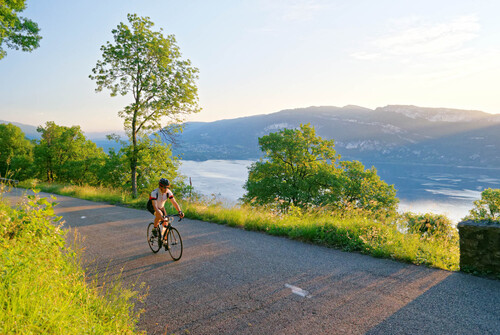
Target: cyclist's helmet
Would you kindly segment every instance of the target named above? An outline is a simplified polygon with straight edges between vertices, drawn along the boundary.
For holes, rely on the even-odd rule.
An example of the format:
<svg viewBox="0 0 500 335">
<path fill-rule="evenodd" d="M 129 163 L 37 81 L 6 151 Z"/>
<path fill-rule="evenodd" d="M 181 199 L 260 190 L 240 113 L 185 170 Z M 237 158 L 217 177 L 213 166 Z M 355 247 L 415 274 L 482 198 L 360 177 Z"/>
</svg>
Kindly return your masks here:
<svg viewBox="0 0 500 335">
<path fill-rule="evenodd" d="M 170 186 L 170 184 L 169 180 L 165 178 L 161 178 L 159 181 L 159 185 L 162 186 L 166 186 L 166 187 Z"/>
</svg>

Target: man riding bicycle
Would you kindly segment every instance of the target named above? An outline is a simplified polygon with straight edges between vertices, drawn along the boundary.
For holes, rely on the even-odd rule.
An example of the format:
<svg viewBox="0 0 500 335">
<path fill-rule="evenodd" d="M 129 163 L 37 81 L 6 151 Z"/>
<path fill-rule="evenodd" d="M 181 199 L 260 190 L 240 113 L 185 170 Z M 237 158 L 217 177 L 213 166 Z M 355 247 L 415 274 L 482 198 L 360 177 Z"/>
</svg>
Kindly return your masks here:
<svg viewBox="0 0 500 335">
<path fill-rule="evenodd" d="M 157 228 L 159 223 L 162 219 L 164 215 L 167 215 L 164 205 L 168 198 L 179 213 L 179 217 L 183 219 L 184 215 L 172 192 L 169 188 L 171 183 L 165 178 L 161 178 L 159 181 L 159 187 L 152 191 L 147 205 L 147 209 L 155 216 L 154 223 L 154 227 Z M 156 235 L 156 228 L 153 232 L 154 235 Z M 166 235 L 165 238 L 166 241 Z"/>
</svg>

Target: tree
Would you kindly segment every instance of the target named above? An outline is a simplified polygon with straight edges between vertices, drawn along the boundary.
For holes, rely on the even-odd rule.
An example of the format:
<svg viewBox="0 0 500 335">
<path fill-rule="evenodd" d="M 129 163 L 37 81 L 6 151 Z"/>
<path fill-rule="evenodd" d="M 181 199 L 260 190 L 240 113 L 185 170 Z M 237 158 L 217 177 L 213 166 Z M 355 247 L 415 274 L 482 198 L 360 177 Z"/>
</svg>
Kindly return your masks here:
<svg viewBox="0 0 500 335">
<path fill-rule="evenodd" d="M 485 220 L 500 223 L 500 189 L 493 189 L 489 188 L 482 191 L 481 195 L 481 199 L 474 201 L 474 208 L 470 210 L 469 215 L 464 219 L 469 219 L 478 221 Z"/>
<path fill-rule="evenodd" d="M 138 187 L 138 192 L 150 191 L 158 186 L 158 181 L 162 176 L 172 181 L 178 178 L 178 172 L 179 162 L 177 157 L 173 156 L 170 144 L 163 143 L 157 133 L 152 138 L 146 137 L 140 138 L 139 145 L 141 149 L 138 159 L 138 169 L 137 173 Z M 175 186 L 179 183 L 174 181 L 173 185 Z"/>
<path fill-rule="evenodd" d="M 178 173 L 179 161 L 177 157 L 173 156 L 170 144 L 163 143 L 158 134 L 154 134 L 151 138 L 146 136 L 141 137 L 138 141 L 139 150 L 137 174 L 137 188 L 138 192 L 150 191 L 156 187 L 160 178 L 164 177 L 170 180 L 175 188 L 182 185 L 182 180 L 178 179 L 179 175 Z M 123 147 L 117 152 L 111 150 L 102 169 L 99 171 L 99 179 L 103 185 L 115 187 L 130 187 L 130 179 L 126 178 L 127 170 L 130 160 L 129 156 L 132 154 L 132 147 L 115 135 L 109 135 L 108 139 L 117 141 Z"/>
<path fill-rule="evenodd" d="M 2 47 L 4 43 L 10 48 L 30 52 L 39 46 L 39 43 L 42 37 L 38 34 L 40 30 L 37 23 L 23 17 L 18 17 L 18 13 L 19 13 L 26 9 L 25 0 L 0 0 L 0 60 L 8 53 Z"/>
<path fill-rule="evenodd" d="M 339 186 L 339 171 L 334 164 L 340 157 L 335 153 L 333 140 L 324 140 L 316 136 L 314 128 L 309 125 L 301 125 L 299 129 L 287 129 L 259 138 L 259 144 L 266 157 L 250 166 L 248 179 L 244 186 L 247 192 L 243 198 L 244 202 L 262 204 L 266 204 L 278 201 L 285 210 L 292 205 L 299 206 L 318 205 L 324 200 L 325 196 L 335 195 Z"/>
<path fill-rule="evenodd" d="M 325 140 L 320 137 L 316 136 L 314 128 L 309 125 L 301 125 L 299 129 L 286 129 L 259 138 L 259 145 L 265 154 L 264 158 L 250 166 L 248 179 L 244 186 L 247 192 L 243 197 L 244 203 L 253 203 L 261 205 L 278 202 L 283 210 L 287 210 L 291 205 L 301 207 L 331 205 L 341 208 L 347 205 L 373 211 L 381 210 L 385 212 L 393 212 L 398 202 L 394 188 L 381 181 L 374 168 L 366 170 L 360 162 L 339 161 L 340 156 L 335 153 L 333 140 Z"/>
<path fill-rule="evenodd" d="M 60 181 L 78 183 L 98 184 L 97 175 L 99 169 L 104 163 L 105 155 L 102 149 L 97 147 L 94 143 L 86 139 L 79 126 L 66 127 L 57 125 L 53 122 L 49 120 L 44 127 L 39 126 L 36 130 L 42 134 L 40 139 L 35 147 L 35 164 L 38 168 L 39 176 L 43 176 L 48 182 Z"/>
<path fill-rule="evenodd" d="M 0 176 L 5 177 L 10 170 L 17 178 L 23 179 L 28 176 L 28 170 L 32 163 L 32 154 L 33 146 L 25 137 L 25 135 L 19 127 L 11 124 L 0 124 Z"/>
<path fill-rule="evenodd" d="M 101 185 L 115 188 L 119 188 L 124 187 L 129 179 L 127 176 L 127 172 L 129 169 L 129 164 L 127 164 L 127 159 L 124 154 L 122 148 L 117 152 L 112 148 L 109 152 L 105 160 L 104 164 L 101 168 L 98 173 L 98 178 Z"/>
<path fill-rule="evenodd" d="M 159 32 L 152 31 L 153 24 L 148 17 L 139 17 L 134 14 L 128 14 L 129 26 L 121 22 L 116 29 L 112 30 L 114 38 L 114 43 L 109 42 L 101 47 L 102 57 L 97 63 L 90 78 L 96 81 L 98 93 L 104 88 L 111 90 L 111 96 L 132 94 L 133 102 L 118 113 L 123 118 L 125 129 L 130 140 L 131 146 L 129 157 L 130 165 L 131 186 L 133 195 L 137 196 L 137 178 L 138 164 L 140 153 L 143 148 L 139 142 L 140 138 L 153 132 L 171 128 L 166 128 L 169 124 L 181 122 L 186 114 L 199 112 L 196 82 L 198 69 L 192 66 L 190 61 L 181 59 L 181 54 L 176 42 L 174 35 L 163 36 L 161 28 Z"/>
<path fill-rule="evenodd" d="M 396 191 L 393 185 L 389 185 L 379 178 L 376 168 L 365 169 L 364 165 L 358 161 L 341 161 L 340 165 L 343 171 L 341 179 L 341 188 L 340 192 L 342 202 L 350 204 L 357 208 L 361 208 L 373 211 L 377 211 L 381 210 L 385 212 L 395 213 L 397 205 L 399 201 L 396 196 Z"/>
</svg>

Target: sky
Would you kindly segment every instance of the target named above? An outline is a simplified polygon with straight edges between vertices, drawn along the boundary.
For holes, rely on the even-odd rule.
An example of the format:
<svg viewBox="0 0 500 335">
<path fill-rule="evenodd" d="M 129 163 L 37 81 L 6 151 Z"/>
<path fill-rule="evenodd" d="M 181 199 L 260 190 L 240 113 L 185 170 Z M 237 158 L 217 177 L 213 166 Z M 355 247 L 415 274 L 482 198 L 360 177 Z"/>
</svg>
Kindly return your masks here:
<svg viewBox="0 0 500 335">
<path fill-rule="evenodd" d="M 188 59 L 199 69 L 198 89 L 201 112 L 187 117 L 186 121 L 209 121 L 272 113 L 285 109 L 315 106 L 336 106 L 355 105 L 371 108 L 397 104 L 479 110 L 489 113 L 500 113 L 499 85 L 500 75 L 500 1 L 394 0 L 210 0 L 134 0 L 27 0 L 27 8 L 21 15 L 38 23 L 43 37 L 40 47 L 30 54 L 6 48 L 8 55 L 0 61 L 0 119 L 38 126 L 50 120 L 65 126 L 80 125 L 85 132 L 116 131 L 123 129 L 123 121 L 117 113 L 132 102 L 131 96 L 111 97 L 107 91 L 95 92 L 96 84 L 88 77 L 101 56 L 100 46 L 113 39 L 111 31 L 121 22 L 126 23 L 128 12 L 149 17 L 157 29 L 175 36 L 183 58 Z"/>
</svg>

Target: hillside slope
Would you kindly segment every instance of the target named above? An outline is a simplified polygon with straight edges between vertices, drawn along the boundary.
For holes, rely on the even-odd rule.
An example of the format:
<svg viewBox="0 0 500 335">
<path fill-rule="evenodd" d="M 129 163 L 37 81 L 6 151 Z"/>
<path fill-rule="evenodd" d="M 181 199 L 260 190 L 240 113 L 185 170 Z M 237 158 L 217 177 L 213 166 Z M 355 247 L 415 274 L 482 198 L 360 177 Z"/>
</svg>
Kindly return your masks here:
<svg viewBox="0 0 500 335">
<path fill-rule="evenodd" d="M 413 106 L 387 106 L 373 110 L 357 106 L 340 107 L 313 107 L 281 111 L 276 113 L 204 123 L 197 122 L 187 123 L 175 152 L 190 160 L 223 159 L 255 159 L 262 156 L 257 142 L 259 137 L 285 128 L 296 128 L 302 123 L 311 123 L 321 137 L 335 140 L 337 152 L 345 159 L 354 159 L 371 162 L 396 162 L 463 165 L 496 167 L 500 165 L 500 115 L 494 115 L 481 112 L 438 108 L 424 108 Z"/>
</svg>

